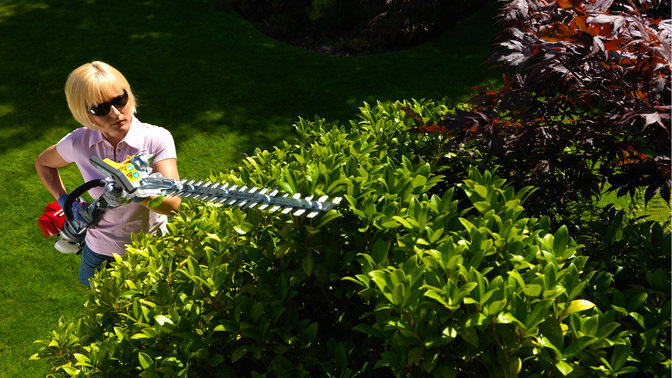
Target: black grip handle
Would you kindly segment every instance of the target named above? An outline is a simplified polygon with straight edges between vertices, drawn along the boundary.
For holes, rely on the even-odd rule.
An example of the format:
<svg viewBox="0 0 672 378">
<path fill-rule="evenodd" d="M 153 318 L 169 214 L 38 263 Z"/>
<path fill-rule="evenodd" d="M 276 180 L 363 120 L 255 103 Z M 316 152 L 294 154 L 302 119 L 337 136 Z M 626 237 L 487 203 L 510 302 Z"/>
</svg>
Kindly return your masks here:
<svg viewBox="0 0 672 378">
<path fill-rule="evenodd" d="M 107 182 L 103 179 L 97 179 L 86 182 L 71 192 L 66 199 L 62 210 L 64 211 L 66 222 L 72 223 L 74 221 L 74 217 L 72 211 L 72 206 L 75 200 L 76 200 L 87 191 L 95 187 L 104 187 Z"/>
</svg>

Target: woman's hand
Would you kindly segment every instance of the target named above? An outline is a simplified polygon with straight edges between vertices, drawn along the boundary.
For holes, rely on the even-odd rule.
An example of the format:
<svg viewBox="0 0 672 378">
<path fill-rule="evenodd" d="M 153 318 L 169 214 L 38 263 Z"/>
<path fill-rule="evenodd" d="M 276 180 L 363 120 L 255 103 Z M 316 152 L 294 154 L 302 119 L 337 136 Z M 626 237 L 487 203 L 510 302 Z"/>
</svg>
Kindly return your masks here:
<svg viewBox="0 0 672 378">
<path fill-rule="evenodd" d="M 153 197 L 147 198 L 140 203 L 151 210 L 161 214 L 172 216 L 176 213 L 181 201 L 181 197 L 166 196 L 159 204 L 155 205 L 152 201 Z M 175 158 L 170 159 L 165 159 L 158 162 L 154 163 L 153 172 L 157 172 L 166 178 L 178 180 L 180 179 Z"/>
</svg>

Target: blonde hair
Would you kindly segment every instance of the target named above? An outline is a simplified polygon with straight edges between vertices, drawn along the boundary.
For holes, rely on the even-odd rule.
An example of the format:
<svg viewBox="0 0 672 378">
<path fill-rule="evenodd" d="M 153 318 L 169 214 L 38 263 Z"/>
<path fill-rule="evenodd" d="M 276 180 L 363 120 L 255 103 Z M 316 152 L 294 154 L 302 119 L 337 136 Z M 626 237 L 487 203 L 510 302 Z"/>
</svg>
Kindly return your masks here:
<svg viewBox="0 0 672 378">
<path fill-rule="evenodd" d="M 89 117 L 89 109 L 94 106 L 107 101 L 119 95 L 125 89 L 129 98 L 127 106 L 131 106 L 133 114 L 136 112 L 136 100 L 132 92 L 129 84 L 127 80 L 118 70 L 106 63 L 99 61 L 94 61 L 82 65 L 71 72 L 66 82 L 65 91 L 68 106 L 73 116 L 79 123 L 88 128 L 95 128 L 94 124 Z"/>
</svg>

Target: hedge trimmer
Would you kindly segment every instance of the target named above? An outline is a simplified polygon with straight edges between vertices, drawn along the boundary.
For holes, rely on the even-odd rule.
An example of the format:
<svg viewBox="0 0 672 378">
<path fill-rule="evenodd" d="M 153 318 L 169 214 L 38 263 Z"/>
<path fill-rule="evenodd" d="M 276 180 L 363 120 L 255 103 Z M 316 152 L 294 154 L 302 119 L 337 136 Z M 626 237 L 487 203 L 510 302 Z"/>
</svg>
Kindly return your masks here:
<svg viewBox="0 0 672 378">
<path fill-rule="evenodd" d="M 54 247 L 62 253 L 75 253 L 80 250 L 87 230 L 95 225 L 107 208 L 115 207 L 105 194 L 86 206 L 80 207 L 76 218 L 72 211 L 74 201 L 84 201 L 80 197 L 87 191 L 95 187 L 105 187 L 105 193 L 122 193 L 125 200 L 141 200 L 148 197 L 169 196 L 176 196 L 189 199 L 245 208 L 255 208 L 272 212 L 279 210 L 283 213 L 312 218 L 335 207 L 341 201 L 340 197 L 334 198 L 331 202 L 327 202 L 328 196 L 322 196 L 316 199 L 311 196 L 302 199 L 300 194 L 281 194 L 275 189 L 231 185 L 227 183 L 215 182 L 206 180 L 186 179 L 177 180 L 165 178 L 159 173 L 151 173 L 151 167 L 155 154 L 139 153 L 118 164 L 110 159 L 101 159 L 95 156 L 90 159 L 91 164 L 108 177 L 104 179 L 92 180 L 80 186 L 69 194 L 62 208 L 56 200 L 46 207 L 42 216 L 38 220 L 38 224 L 46 238 L 57 234 L 60 238 Z"/>
</svg>

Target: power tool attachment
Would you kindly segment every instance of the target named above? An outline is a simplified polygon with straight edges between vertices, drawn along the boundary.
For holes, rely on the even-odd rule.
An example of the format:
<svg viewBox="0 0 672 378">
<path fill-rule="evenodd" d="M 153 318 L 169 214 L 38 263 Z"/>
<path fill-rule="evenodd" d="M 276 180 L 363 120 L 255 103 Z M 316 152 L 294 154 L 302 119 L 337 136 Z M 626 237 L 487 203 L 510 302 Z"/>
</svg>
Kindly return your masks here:
<svg viewBox="0 0 672 378">
<path fill-rule="evenodd" d="M 271 212 L 280 211 L 285 214 L 290 213 L 295 216 L 304 216 L 312 218 L 335 207 L 342 200 L 339 196 L 327 202 L 328 196 L 322 196 L 316 199 L 311 196 L 304 198 L 299 194 L 282 194 L 276 189 L 232 185 L 225 183 L 206 180 L 186 179 L 177 180 L 165 178 L 159 173 L 152 173 L 152 165 L 155 155 L 141 152 L 128 158 L 120 163 L 107 159 L 101 159 L 95 156 L 90 159 L 90 163 L 107 177 L 103 179 L 93 180 L 82 185 L 70 193 L 65 201 L 63 210 L 56 200 L 45 207 L 43 214 L 38 220 L 38 225 L 46 238 L 55 235 L 60 236 L 55 246 L 61 253 L 76 253 L 81 250 L 86 232 L 89 228 L 94 227 L 107 208 L 114 207 L 107 199 L 110 193 L 121 196 L 127 201 L 140 201 L 148 197 L 167 196 L 176 196 L 188 199 L 244 208 L 254 208 Z M 95 187 L 104 187 L 104 194 L 86 206 L 81 206 L 76 217 L 72 210 L 74 201 L 83 201 L 82 194 Z"/>
</svg>

